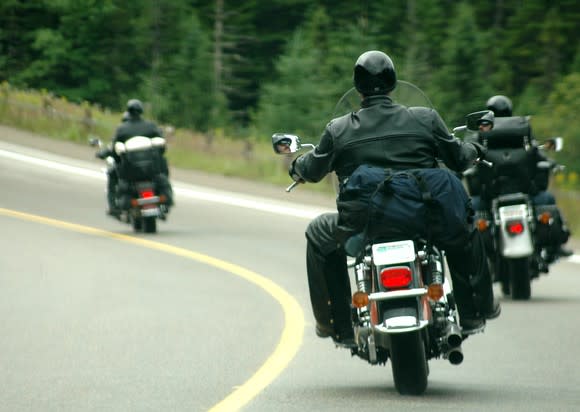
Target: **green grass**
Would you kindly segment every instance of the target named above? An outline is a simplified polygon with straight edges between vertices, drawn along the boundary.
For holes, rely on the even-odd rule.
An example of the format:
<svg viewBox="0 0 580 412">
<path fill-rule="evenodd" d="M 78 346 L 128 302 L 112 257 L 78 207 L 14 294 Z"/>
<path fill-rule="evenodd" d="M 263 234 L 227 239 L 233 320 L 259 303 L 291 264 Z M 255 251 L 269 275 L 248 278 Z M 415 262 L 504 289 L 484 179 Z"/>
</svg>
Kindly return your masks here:
<svg viewBox="0 0 580 412">
<path fill-rule="evenodd" d="M 159 125 L 165 127 L 168 144 L 167 157 L 173 167 L 200 171 L 227 176 L 232 176 L 276 184 L 285 187 L 292 181 L 288 175 L 288 159 L 275 154 L 271 148 L 270 135 L 243 139 L 225 136 L 222 130 L 216 130 L 209 134 L 203 134 L 183 129 L 174 129 L 168 125 Z M 76 104 L 52 96 L 45 91 L 26 91 L 14 89 L 4 82 L 0 87 L 0 123 L 19 128 L 52 138 L 86 145 L 89 137 L 97 137 L 106 142 L 110 141 L 123 113 L 109 111 L 88 103 Z M 333 193 L 332 185 L 324 184 L 306 185 L 304 189 L 316 192 Z"/>
</svg>

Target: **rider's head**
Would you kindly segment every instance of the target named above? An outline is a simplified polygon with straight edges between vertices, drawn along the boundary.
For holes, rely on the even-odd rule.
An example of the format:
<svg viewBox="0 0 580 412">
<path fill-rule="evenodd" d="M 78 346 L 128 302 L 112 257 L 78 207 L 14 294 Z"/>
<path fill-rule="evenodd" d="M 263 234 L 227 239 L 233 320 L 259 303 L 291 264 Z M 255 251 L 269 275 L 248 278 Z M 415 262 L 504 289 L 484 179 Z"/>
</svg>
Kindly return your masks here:
<svg viewBox="0 0 580 412">
<path fill-rule="evenodd" d="M 364 96 L 370 96 L 374 95 L 387 94 L 395 88 L 397 79 L 394 65 L 390 57 L 381 51 L 372 50 L 366 52 L 359 56 L 355 64 L 353 77 L 355 89 Z"/>
<path fill-rule="evenodd" d="M 127 111 L 131 119 L 132 118 L 138 118 L 142 115 L 143 111 L 143 105 L 141 101 L 137 99 L 132 99 L 127 102 Z"/>
<path fill-rule="evenodd" d="M 503 95 L 497 95 L 488 99 L 486 105 L 487 109 L 492 110 L 496 117 L 508 117 L 512 116 L 512 104 L 511 100 L 507 97 Z"/>
<path fill-rule="evenodd" d="M 493 128 L 494 124 L 495 117 L 493 112 L 492 111 L 488 111 L 487 113 L 480 118 L 477 122 L 478 127 L 479 131 L 485 132 L 489 131 Z"/>
</svg>

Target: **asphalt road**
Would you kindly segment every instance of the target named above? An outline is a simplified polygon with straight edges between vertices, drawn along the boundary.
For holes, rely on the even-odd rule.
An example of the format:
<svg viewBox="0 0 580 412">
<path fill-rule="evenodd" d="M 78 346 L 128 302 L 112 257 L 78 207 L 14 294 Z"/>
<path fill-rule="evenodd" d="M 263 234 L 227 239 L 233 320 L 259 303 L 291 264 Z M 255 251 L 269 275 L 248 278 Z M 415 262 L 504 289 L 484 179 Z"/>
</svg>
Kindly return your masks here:
<svg viewBox="0 0 580 412">
<path fill-rule="evenodd" d="M 159 234 L 134 236 L 129 227 L 104 216 L 104 179 L 90 149 L 57 144 L 0 126 L 0 223 L 2 227 L 0 269 L 0 411 L 226 411 L 241 408 L 248 411 L 374 411 L 378 410 L 487 411 L 574 411 L 580 408 L 580 358 L 576 351 L 580 337 L 580 276 L 576 259 L 558 263 L 549 274 L 534 283 L 531 302 L 503 301 L 502 317 L 489 323 L 485 333 L 469 338 L 464 344 L 464 364 L 455 367 L 442 360 L 431 360 L 428 392 L 422 397 L 401 397 L 395 392 L 389 367 L 371 366 L 314 335 L 304 268 L 304 230 L 310 218 L 331 205 L 327 199 L 297 191 L 290 199 L 310 203 L 289 203 L 282 189 L 174 170 L 177 205 L 166 222 L 159 223 Z M 15 141 L 40 148 L 43 152 L 13 145 Z M 202 187 L 210 183 L 216 190 Z"/>
</svg>

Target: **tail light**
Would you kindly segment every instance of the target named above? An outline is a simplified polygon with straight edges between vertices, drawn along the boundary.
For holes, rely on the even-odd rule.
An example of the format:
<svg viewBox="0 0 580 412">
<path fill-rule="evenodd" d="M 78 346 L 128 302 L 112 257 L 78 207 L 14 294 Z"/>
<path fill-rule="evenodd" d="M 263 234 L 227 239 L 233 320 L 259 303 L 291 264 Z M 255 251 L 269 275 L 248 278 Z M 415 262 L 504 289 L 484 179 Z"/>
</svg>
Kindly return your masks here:
<svg viewBox="0 0 580 412">
<path fill-rule="evenodd" d="M 514 220 L 506 223 L 506 230 L 509 235 L 516 236 L 522 234 L 524 231 L 524 226 L 523 221 L 519 220 Z"/>
<path fill-rule="evenodd" d="M 394 267 L 388 267 L 381 270 L 380 275 L 381 284 L 388 289 L 400 289 L 408 287 L 412 280 L 412 272 L 410 268 L 406 266 L 398 266 Z"/>
<path fill-rule="evenodd" d="M 140 196 L 143 198 L 149 198 L 154 196 L 155 195 L 153 190 L 151 189 L 148 189 L 140 191 Z"/>
</svg>

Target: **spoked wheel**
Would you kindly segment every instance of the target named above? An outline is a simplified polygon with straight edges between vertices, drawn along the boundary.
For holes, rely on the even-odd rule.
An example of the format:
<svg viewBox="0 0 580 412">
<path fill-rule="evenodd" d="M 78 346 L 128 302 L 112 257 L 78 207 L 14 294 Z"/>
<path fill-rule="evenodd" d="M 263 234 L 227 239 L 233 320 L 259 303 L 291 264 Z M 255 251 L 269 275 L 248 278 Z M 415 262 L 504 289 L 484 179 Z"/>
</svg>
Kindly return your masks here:
<svg viewBox="0 0 580 412">
<path fill-rule="evenodd" d="M 145 233 L 155 233 L 156 231 L 156 218 L 154 217 L 145 217 L 147 218 L 143 218 L 143 223 L 144 227 L 143 229 Z"/>
<path fill-rule="evenodd" d="M 416 332 L 396 334 L 391 336 L 391 346 L 390 350 L 392 371 L 396 389 L 401 395 L 420 395 L 424 393 L 427 387 L 428 379 L 428 366 L 426 357 L 425 346 L 421 330 Z"/>
<path fill-rule="evenodd" d="M 530 265 L 529 258 L 524 258 L 512 259 L 508 260 L 509 277 L 512 300 L 528 300 L 531 296 L 531 286 Z"/>
</svg>

